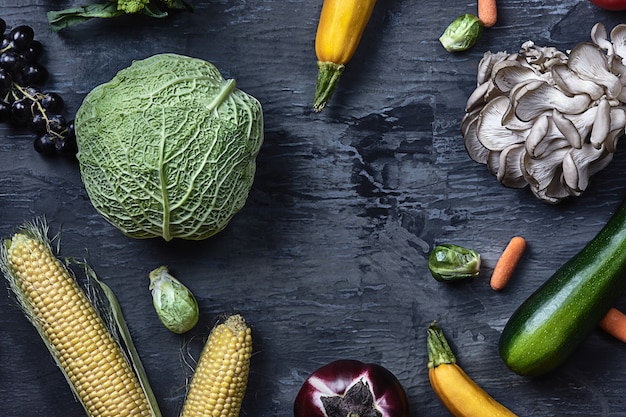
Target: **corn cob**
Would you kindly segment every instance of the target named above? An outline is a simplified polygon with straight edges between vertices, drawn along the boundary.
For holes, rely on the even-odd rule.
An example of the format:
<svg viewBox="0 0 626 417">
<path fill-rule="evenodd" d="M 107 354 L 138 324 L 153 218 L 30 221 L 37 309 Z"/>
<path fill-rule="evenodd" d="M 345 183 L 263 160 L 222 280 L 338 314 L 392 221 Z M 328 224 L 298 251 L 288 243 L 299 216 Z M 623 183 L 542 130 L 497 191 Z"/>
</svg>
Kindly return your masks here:
<svg viewBox="0 0 626 417">
<path fill-rule="evenodd" d="M 33 324 L 64 374 L 76 396 L 90 417 L 152 416 L 156 415 L 137 376 L 119 344 L 114 338 L 92 303 L 65 266 L 53 253 L 47 235 L 47 226 L 42 222 L 26 225 L 1 246 L 0 267 L 26 315 Z"/>
<path fill-rule="evenodd" d="M 202 352 L 189 389 L 182 411 L 182 417 L 238 417 L 247 385 L 252 349 L 252 342 L 251 331 L 241 315 L 236 314 L 229 317 L 213 329 Z"/>
</svg>

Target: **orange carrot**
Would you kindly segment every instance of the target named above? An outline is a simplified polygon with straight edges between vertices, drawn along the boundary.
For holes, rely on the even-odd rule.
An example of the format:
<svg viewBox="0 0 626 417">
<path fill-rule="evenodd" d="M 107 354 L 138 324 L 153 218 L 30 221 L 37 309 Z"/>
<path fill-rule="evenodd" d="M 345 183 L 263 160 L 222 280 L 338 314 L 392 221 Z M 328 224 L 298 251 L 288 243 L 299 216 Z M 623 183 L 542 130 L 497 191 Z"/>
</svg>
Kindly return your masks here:
<svg viewBox="0 0 626 417">
<path fill-rule="evenodd" d="M 616 308 L 612 307 L 602 319 L 599 324 L 602 329 L 607 333 L 619 340 L 626 343 L 626 314 L 625 314 Z"/>
<path fill-rule="evenodd" d="M 493 290 L 499 291 L 503 289 L 507 284 L 513 273 L 513 272 L 522 256 L 526 246 L 526 242 L 524 238 L 515 235 L 511 240 L 501 255 L 495 267 L 490 280 L 490 284 Z"/>
<path fill-rule="evenodd" d="M 477 13 L 479 19 L 485 27 L 491 27 L 495 25 L 497 20 L 497 13 L 496 0 L 478 0 L 478 15 Z"/>
</svg>

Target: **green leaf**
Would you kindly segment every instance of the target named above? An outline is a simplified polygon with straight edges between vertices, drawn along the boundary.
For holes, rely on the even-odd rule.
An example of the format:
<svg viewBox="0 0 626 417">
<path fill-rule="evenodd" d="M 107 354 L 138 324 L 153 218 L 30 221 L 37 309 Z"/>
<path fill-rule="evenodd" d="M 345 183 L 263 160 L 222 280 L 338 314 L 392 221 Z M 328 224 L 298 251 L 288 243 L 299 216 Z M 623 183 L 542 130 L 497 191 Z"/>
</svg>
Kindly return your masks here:
<svg viewBox="0 0 626 417">
<path fill-rule="evenodd" d="M 87 263 L 80 263 L 89 282 L 97 284 L 100 290 L 106 298 L 104 306 L 109 309 L 115 326 L 115 333 L 120 336 L 123 342 L 122 347 L 138 377 L 141 386 L 148 400 L 152 413 L 152 417 L 161 417 L 162 415 L 160 410 L 154 393 L 149 382 L 148 377 L 131 335 L 118 300 L 111 288 L 98 278 L 94 270 Z"/>
<path fill-rule="evenodd" d="M 168 13 L 160 8 L 160 6 L 157 1 L 153 0 L 146 4 L 145 7 L 139 12 L 150 17 L 157 18 L 164 18 L 168 16 Z"/>
<path fill-rule="evenodd" d="M 112 2 L 108 2 L 103 4 L 96 4 L 71 8 L 59 11 L 49 11 L 47 15 L 52 31 L 59 31 L 65 28 L 82 23 L 94 18 L 113 18 L 122 15 L 123 11 L 117 10 L 116 4 Z"/>
</svg>

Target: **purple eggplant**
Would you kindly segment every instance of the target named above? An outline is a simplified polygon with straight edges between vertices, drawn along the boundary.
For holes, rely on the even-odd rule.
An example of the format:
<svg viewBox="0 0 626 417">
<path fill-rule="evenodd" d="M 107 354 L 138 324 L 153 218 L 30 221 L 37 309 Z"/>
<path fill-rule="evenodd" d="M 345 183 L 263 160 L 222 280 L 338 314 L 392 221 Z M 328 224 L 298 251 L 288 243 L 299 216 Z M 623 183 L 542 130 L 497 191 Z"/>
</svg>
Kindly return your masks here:
<svg viewBox="0 0 626 417">
<path fill-rule="evenodd" d="M 337 360 L 326 365 L 313 372 L 303 385 L 296 397 L 294 405 L 294 417 L 344 417 L 348 416 L 371 417 L 409 417 L 407 396 L 403 387 L 394 374 L 382 366 L 375 364 L 368 364 L 355 360 Z"/>
</svg>

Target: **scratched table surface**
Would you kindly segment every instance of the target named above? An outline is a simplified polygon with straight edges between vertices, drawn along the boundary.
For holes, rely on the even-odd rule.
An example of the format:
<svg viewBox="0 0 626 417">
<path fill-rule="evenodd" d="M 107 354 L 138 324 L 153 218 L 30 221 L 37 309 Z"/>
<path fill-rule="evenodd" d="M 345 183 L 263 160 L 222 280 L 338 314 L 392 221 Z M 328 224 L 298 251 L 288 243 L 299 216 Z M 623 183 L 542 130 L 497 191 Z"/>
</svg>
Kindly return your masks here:
<svg viewBox="0 0 626 417">
<path fill-rule="evenodd" d="M 253 326 L 254 352 L 242 416 L 290 416 L 295 395 L 309 373 L 334 359 L 349 358 L 381 364 L 396 374 L 409 396 L 411 416 L 448 416 L 429 386 L 427 373 L 426 326 L 436 319 L 447 334 L 460 363 L 472 378 L 507 407 L 522 416 L 626 416 L 626 346 L 597 329 L 564 365 L 543 378 L 531 379 L 511 373 L 498 356 L 497 345 L 504 324 L 518 305 L 599 231 L 626 196 L 626 154 L 620 148 L 609 166 L 595 176 L 583 196 L 552 206 L 537 200 L 530 191 L 505 188 L 483 166 L 468 159 L 459 129 L 465 103 L 476 84 L 477 65 L 485 51 L 517 51 L 525 40 L 565 50 L 590 39 L 590 28 L 599 21 L 609 29 L 626 19 L 626 14 L 602 11 L 584 0 L 500 0 L 498 25 L 486 31 L 472 50 L 457 54 L 446 53 L 437 39 L 447 25 L 461 13 L 475 13 L 476 2 L 379 0 L 354 59 L 348 65 L 334 98 L 322 113 L 313 113 L 311 104 L 317 68 L 313 44 L 322 1 L 192 0 L 195 11 L 176 13 L 163 20 L 142 17 L 90 22 L 59 33 L 50 32 L 45 12 L 85 4 L 77 0 L 1 0 L 0 13 L 10 27 L 30 24 L 47 51 L 42 60 L 51 74 L 45 88 L 63 95 L 70 118 L 89 91 L 135 60 L 168 51 L 210 60 L 242 89 L 260 99 L 265 112 L 265 140 L 259 155 L 256 179 L 247 203 L 223 232 L 202 242 L 137 240 L 126 237 L 97 214 L 89 202 L 75 162 L 39 156 L 33 149 L 31 132 L 0 125 L 0 234 L 8 237 L 23 221 L 45 215 L 53 232 L 61 232 L 61 256 L 84 258 L 118 296 L 164 417 L 179 415 L 191 366 L 215 320 L 226 312 L 240 311 Z M 34 329 L 22 315 L 8 289 L 0 299 L 0 414 L 9 417 L 64 417 L 85 415 Z M 148 271 L 165 264 L 198 298 L 202 317 L 198 326 L 183 337 L 168 332 L 155 316 L 148 287 Z M 483 257 L 481 276 L 452 286 L 436 281 L 428 274 L 427 257 L 434 244 L 449 242 L 476 249 Z M 503 292 L 492 291 L 487 281 L 504 246 L 513 235 L 524 235 L 529 246 L 509 286 Z"/>
</svg>

